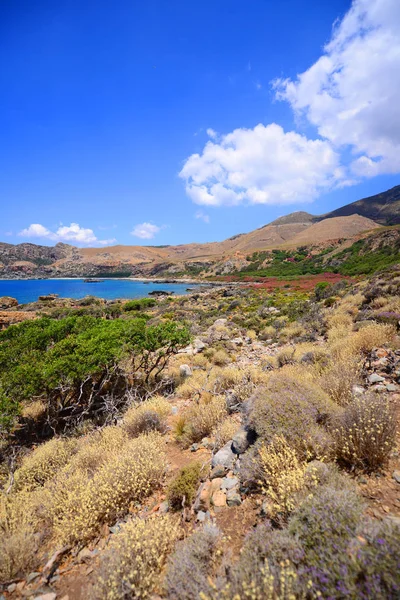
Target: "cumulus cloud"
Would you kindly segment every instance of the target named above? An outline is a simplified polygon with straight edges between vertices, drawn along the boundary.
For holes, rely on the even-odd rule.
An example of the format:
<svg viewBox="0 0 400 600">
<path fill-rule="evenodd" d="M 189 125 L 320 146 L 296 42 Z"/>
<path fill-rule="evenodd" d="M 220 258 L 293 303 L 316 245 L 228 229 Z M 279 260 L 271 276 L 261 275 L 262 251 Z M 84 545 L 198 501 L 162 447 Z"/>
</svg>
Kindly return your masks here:
<svg viewBox="0 0 400 600">
<path fill-rule="evenodd" d="M 157 233 L 161 230 L 161 227 L 148 222 L 144 222 L 144 223 L 136 225 L 130 234 L 141 239 L 153 239 Z"/>
<path fill-rule="evenodd" d="M 209 140 L 201 154 L 194 154 L 188 158 L 179 176 L 186 180 L 186 192 L 196 204 L 219 206 L 223 205 L 232 206 L 245 202 L 253 204 L 288 204 L 301 201 L 311 201 L 323 191 L 345 180 L 345 170 L 341 167 L 339 154 L 335 152 L 329 142 L 322 140 L 311 140 L 295 132 L 285 132 L 281 126 L 274 123 L 266 126 L 259 124 L 254 129 L 237 129 L 221 138 L 217 144 Z"/>
<path fill-rule="evenodd" d="M 399 99 L 400 79 L 400 0 L 355 0 L 350 10 L 335 28 L 331 39 L 324 49 L 323 55 L 307 70 L 294 80 L 278 80 L 274 82 L 278 98 L 288 101 L 296 113 L 304 115 L 318 130 L 320 136 L 328 140 L 336 147 L 350 146 L 354 156 L 350 164 L 351 169 L 357 176 L 372 176 L 384 173 L 395 173 L 400 171 L 400 103 Z"/>
<path fill-rule="evenodd" d="M 191 155 L 185 162 L 179 176 L 186 181 L 186 193 L 196 204 L 213 206 L 247 204 L 284 204 L 311 201 L 325 191 L 357 183 L 363 177 L 400 172 L 400 103 L 398 97 L 400 86 L 400 0 L 354 0 L 350 9 L 343 19 L 335 24 L 331 38 L 317 61 L 295 79 L 277 79 L 272 83 L 277 99 L 288 102 L 296 115 L 306 119 L 298 119 L 298 123 L 307 122 L 316 128 L 316 140 L 294 131 L 286 131 L 278 124 L 260 124 L 252 129 L 239 128 L 221 137 L 213 130 L 206 130 L 210 138 L 201 153 Z"/>
<path fill-rule="evenodd" d="M 216 139 L 218 137 L 218 133 L 213 129 L 212 128 L 208 128 L 206 131 L 207 135 L 212 139 Z"/>
<path fill-rule="evenodd" d="M 206 223 L 210 223 L 210 219 L 209 215 L 200 210 L 195 213 L 195 218 L 201 220 L 202 220 Z"/>
<path fill-rule="evenodd" d="M 57 242 L 76 243 L 86 245 L 91 244 L 108 245 L 115 242 L 115 238 L 104 240 L 98 240 L 92 229 L 80 227 L 80 225 L 76 223 L 71 223 L 70 226 L 65 226 L 61 225 L 56 231 L 52 231 L 40 224 L 33 224 L 19 232 L 19 236 L 27 238 L 42 238 Z"/>
</svg>

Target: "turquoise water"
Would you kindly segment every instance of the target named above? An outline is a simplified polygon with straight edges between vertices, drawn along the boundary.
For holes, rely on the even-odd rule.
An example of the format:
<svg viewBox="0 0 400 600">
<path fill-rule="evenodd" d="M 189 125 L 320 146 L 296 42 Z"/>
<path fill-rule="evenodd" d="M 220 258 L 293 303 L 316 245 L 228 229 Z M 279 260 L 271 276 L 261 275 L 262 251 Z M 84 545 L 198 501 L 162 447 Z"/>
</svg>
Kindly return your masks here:
<svg viewBox="0 0 400 600">
<path fill-rule="evenodd" d="M 173 292 L 178 295 L 187 293 L 187 287 L 194 287 L 190 284 L 147 283 L 140 281 L 106 279 L 96 283 L 85 283 L 83 279 L 45 279 L 43 280 L 0 280 L 0 296 L 10 296 L 17 299 L 20 304 L 36 301 L 40 295 L 57 294 L 61 297 L 78 299 L 91 295 L 106 299 L 128 299 L 146 297 L 150 291 L 161 290 Z"/>
</svg>

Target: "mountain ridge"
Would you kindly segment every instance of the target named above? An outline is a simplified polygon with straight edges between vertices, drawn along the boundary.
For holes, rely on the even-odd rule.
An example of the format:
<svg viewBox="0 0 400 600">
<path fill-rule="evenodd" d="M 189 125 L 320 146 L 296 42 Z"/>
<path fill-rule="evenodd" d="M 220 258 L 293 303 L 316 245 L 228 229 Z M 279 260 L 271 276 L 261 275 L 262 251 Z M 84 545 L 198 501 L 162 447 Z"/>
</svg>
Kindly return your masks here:
<svg viewBox="0 0 400 600">
<path fill-rule="evenodd" d="M 366 231 L 375 229 L 380 226 L 400 223 L 400 185 L 377 195 L 362 199 L 320 216 L 316 216 L 304 211 L 297 211 L 281 217 L 255 230 L 245 233 L 240 233 L 220 242 L 154 246 L 133 246 L 118 245 L 100 248 L 80 248 L 64 243 L 58 243 L 53 247 L 33 244 L 28 242 L 16 245 L 0 242 L 0 277 L 12 278 L 29 277 L 131 276 L 168 275 L 194 274 L 206 270 L 217 262 L 226 262 L 228 271 L 235 270 L 245 262 L 247 256 L 255 252 L 283 248 L 318 245 L 330 242 L 337 243 L 352 239 Z M 367 215 L 376 215 L 374 219 Z"/>
</svg>

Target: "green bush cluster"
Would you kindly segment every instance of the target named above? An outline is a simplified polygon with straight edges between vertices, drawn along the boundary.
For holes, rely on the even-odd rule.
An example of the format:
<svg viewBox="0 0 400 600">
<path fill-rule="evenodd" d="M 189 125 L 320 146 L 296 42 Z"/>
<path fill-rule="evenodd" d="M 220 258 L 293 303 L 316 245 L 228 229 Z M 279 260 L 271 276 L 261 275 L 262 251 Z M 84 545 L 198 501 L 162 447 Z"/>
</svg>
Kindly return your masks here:
<svg viewBox="0 0 400 600">
<path fill-rule="evenodd" d="M 167 493 L 168 503 L 173 510 L 178 510 L 182 508 L 183 504 L 187 507 L 191 505 L 195 495 L 200 480 L 201 468 L 200 463 L 196 462 L 183 467 L 169 485 Z"/>
</svg>

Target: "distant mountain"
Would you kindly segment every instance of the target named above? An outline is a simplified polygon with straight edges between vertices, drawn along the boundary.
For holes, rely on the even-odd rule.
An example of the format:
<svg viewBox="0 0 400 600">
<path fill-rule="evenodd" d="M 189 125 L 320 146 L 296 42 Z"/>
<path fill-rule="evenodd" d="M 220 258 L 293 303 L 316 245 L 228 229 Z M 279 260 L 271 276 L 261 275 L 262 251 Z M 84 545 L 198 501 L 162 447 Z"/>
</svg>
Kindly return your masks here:
<svg viewBox="0 0 400 600">
<path fill-rule="evenodd" d="M 255 252 L 280 248 L 289 248 L 337 243 L 344 240 L 352 240 L 367 231 L 375 229 L 381 225 L 392 225 L 400 223 L 400 185 L 378 195 L 363 199 L 321 216 L 314 216 L 304 211 L 293 212 L 251 232 L 237 234 L 224 241 L 200 244 L 196 243 L 172 246 L 126 246 L 120 245 L 102 248 L 78 248 L 65 244 L 57 244 L 53 247 L 25 243 L 16 245 L 0 243 L 0 277 L 18 278 L 23 277 L 47 277 L 130 276 L 198 274 L 207 270 L 211 274 L 216 262 L 226 265 L 227 271 L 242 268 L 247 258 Z"/>
<path fill-rule="evenodd" d="M 356 214 L 363 216 L 376 222 L 382 225 L 395 225 L 400 223 L 400 184 L 382 193 L 356 201 L 316 218 L 318 220 L 336 217 L 348 216 Z"/>
</svg>

